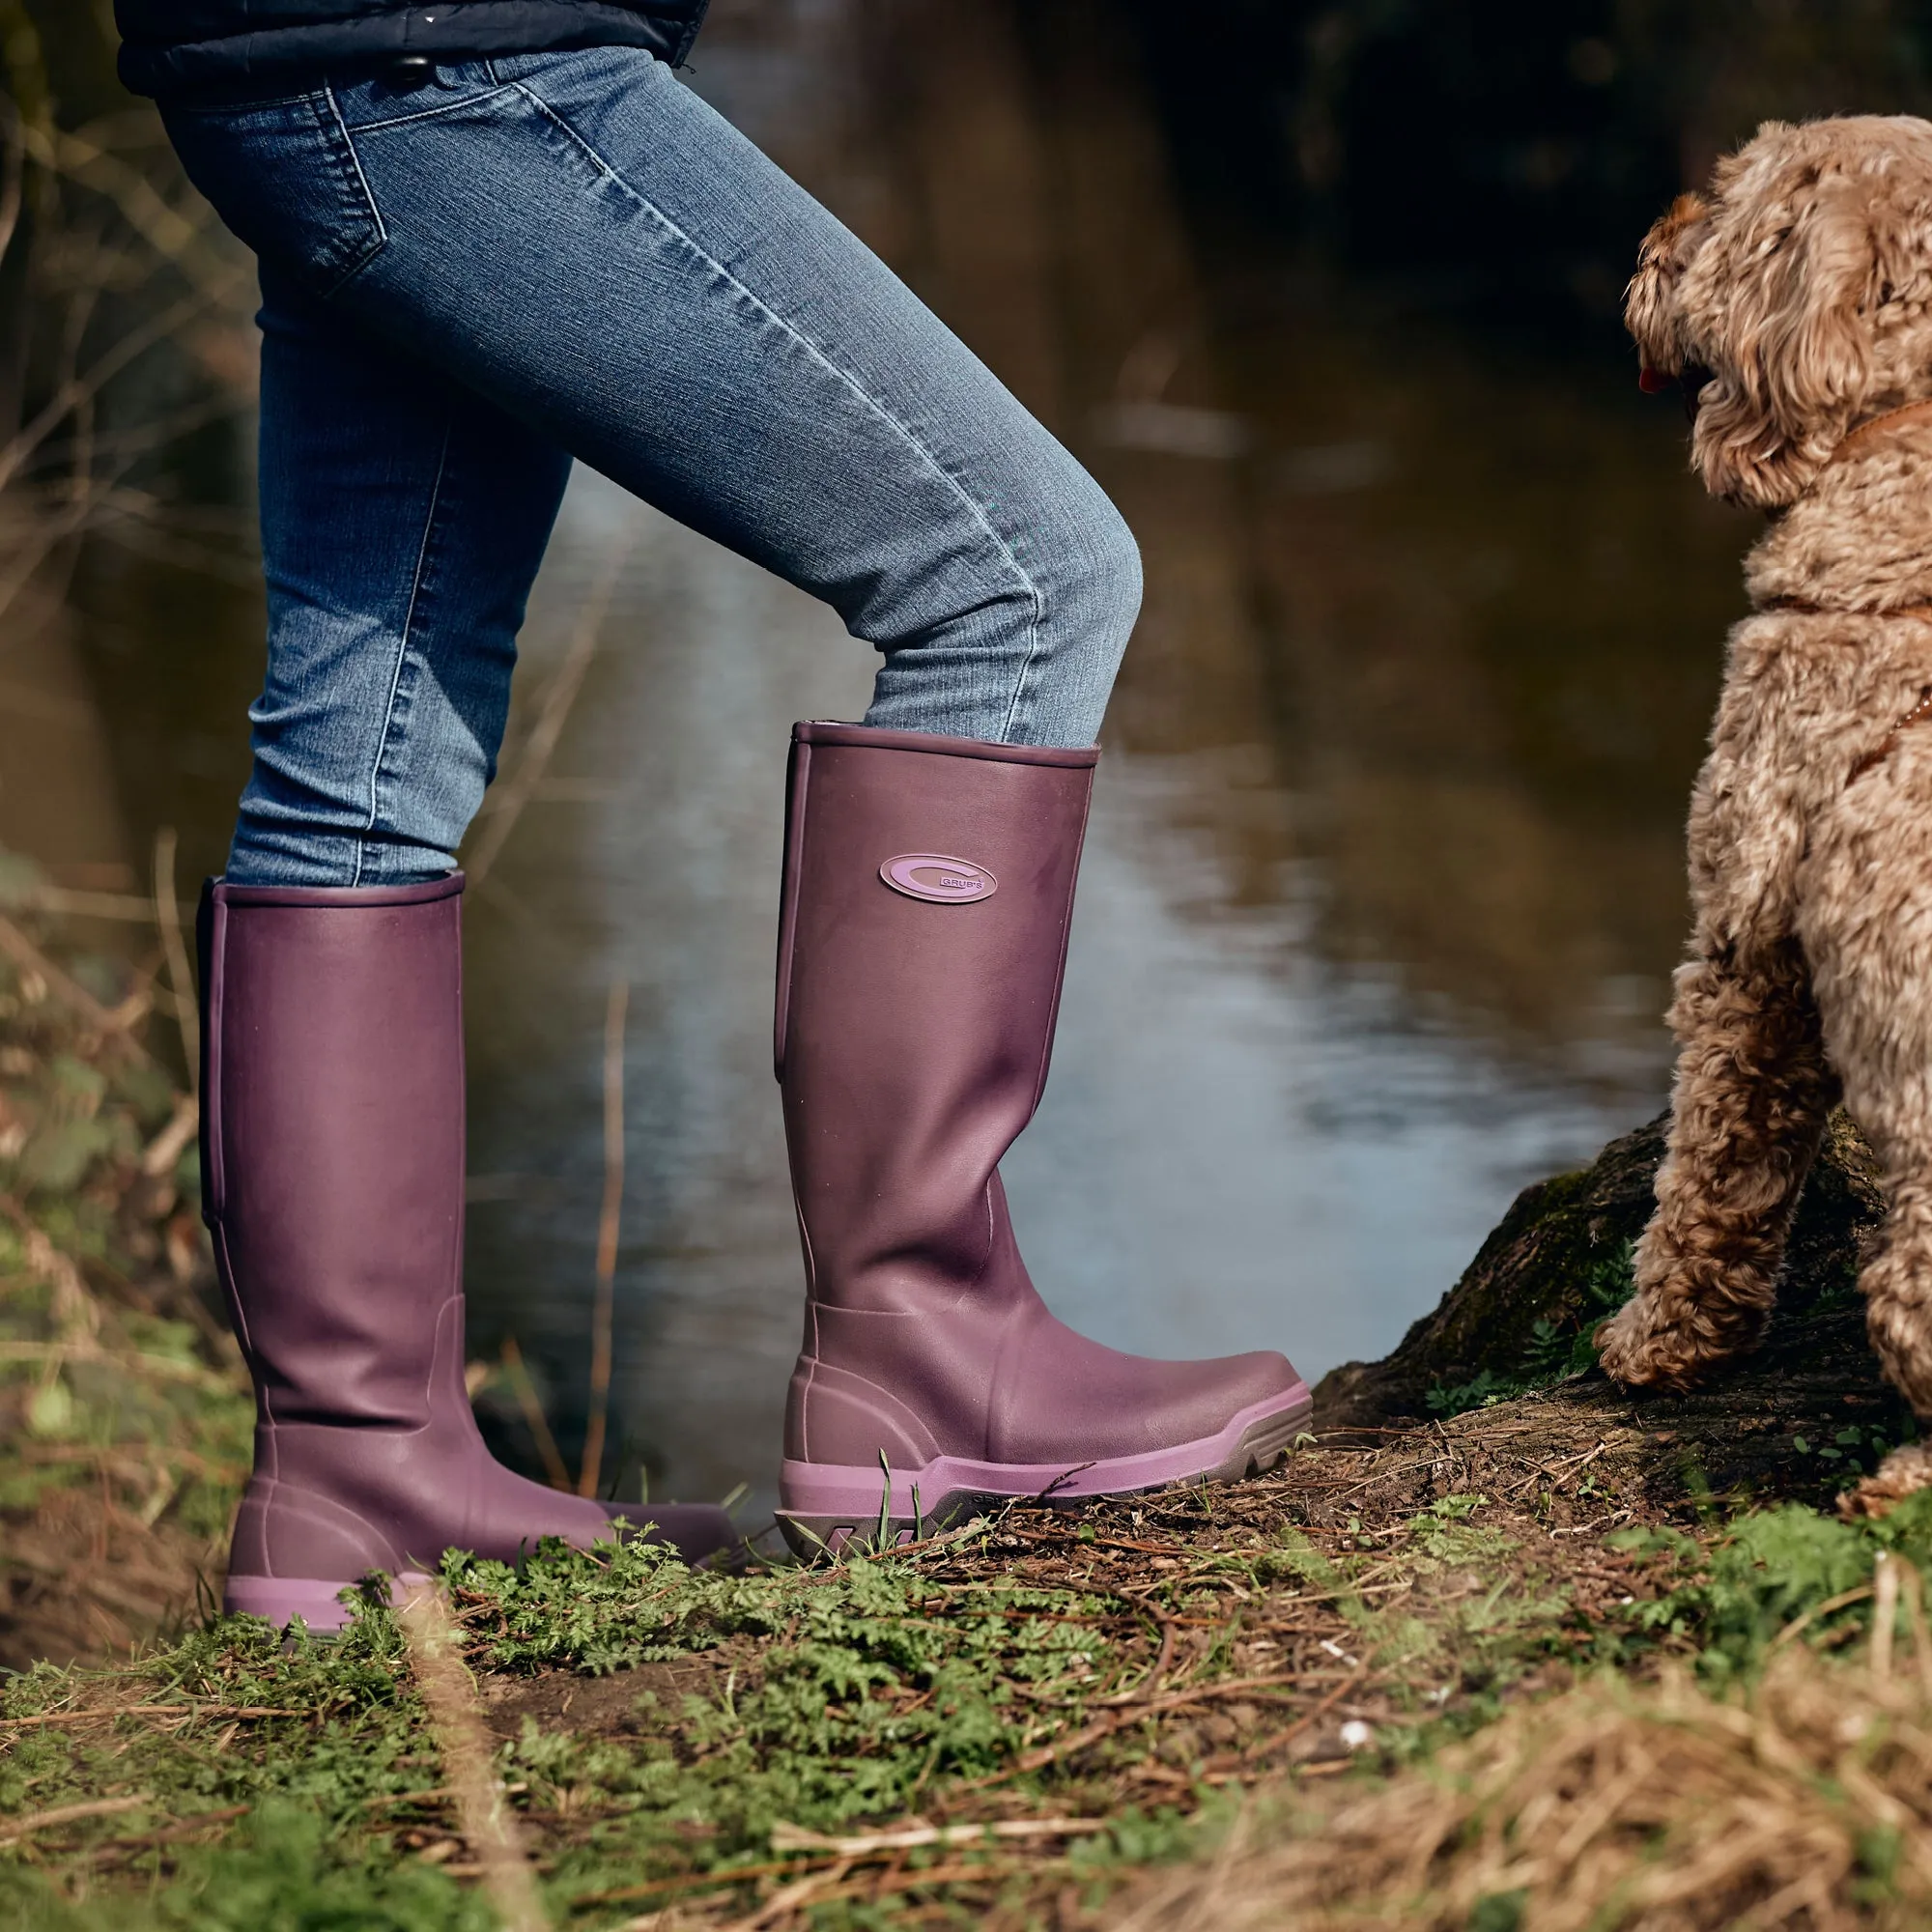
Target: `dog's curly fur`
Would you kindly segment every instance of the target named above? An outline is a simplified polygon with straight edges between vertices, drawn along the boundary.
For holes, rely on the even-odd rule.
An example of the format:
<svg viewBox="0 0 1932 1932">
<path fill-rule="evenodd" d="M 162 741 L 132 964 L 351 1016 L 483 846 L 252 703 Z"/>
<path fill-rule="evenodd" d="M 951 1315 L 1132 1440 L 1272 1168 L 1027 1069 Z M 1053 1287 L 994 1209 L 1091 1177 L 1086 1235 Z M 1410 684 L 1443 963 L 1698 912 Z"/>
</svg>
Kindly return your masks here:
<svg viewBox="0 0 1932 1932">
<path fill-rule="evenodd" d="M 1932 124 L 1914 118 L 1847 117 L 1793 126 L 1773 123 L 1719 166 L 1707 194 L 1681 196 L 1645 239 L 1625 314 L 1646 367 L 1697 384 L 1690 457 L 1710 491 L 1774 515 L 1746 566 L 1753 611 L 1733 629 L 1710 753 L 1695 785 L 1688 833 L 1695 927 L 1669 1016 L 1680 1045 L 1669 1144 L 1653 1217 L 1637 1248 L 1635 1298 L 1600 1332 L 1604 1367 L 1622 1383 L 1679 1389 L 1757 1340 L 1771 1307 L 1793 1207 L 1839 1094 L 1880 1154 L 1889 1206 L 1881 1243 L 1861 1273 L 1870 1335 L 1885 1371 L 1921 1418 L 1932 1423 L 1932 411 L 1906 407 L 1932 397 Z M 1932 1458 L 1917 1445 L 1896 1453 L 1842 1505 L 1874 1512 L 1932 1481 Z"/>
</svg>

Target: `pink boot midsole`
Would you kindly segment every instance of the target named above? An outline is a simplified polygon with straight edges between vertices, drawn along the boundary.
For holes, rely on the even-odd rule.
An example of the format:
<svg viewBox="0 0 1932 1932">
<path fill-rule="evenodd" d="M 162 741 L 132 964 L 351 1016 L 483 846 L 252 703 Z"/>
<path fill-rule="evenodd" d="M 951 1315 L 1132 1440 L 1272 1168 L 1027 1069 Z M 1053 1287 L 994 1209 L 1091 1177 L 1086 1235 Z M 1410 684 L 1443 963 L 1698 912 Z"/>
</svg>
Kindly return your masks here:
<svg viewBox="0 0 1932 1932">
<path fill-rule="evenodd" d="M 952 1498 L 975 1495 L 1037 1498 L 1060 1501 L 1139 1492 L 1201 1477 L 1239 1477 L 1252 1458 L 1284 1449 L 1312 1412 L 1312 1399 L 1304 1382 L 1238 1411 L 1216 1435 L 1163 1449 L 1079 1463 L 1005 1464 L 942 1455 L 917 1470 L 893 1469 L 887 1515 L 894 1518 L 936 1517 Z M 842 1518 L 859 1527 L 877 1519 L 884 1499 L 884 1472 L 879 1468 L 785 1460 L 781 1465 L 780 1517 Z"/>
<path fill-rule="evenodd" d="M 355 1588 L 357 1579 L 286 1578 L 230 1575 L 224 1590 L 224 1612 L 261 1617 L 280 1629 L 298 1616 L 312 1633 L 337 1633 L 355 1618 L 356 1608 L 340 1601 L 343 1593 Z M 423 1574 L 405 1572 L 392 1578 L 388 1595 L 392 1605 L 401 1603 L 405 1588 L 429 1580 Z"/>
</svg>

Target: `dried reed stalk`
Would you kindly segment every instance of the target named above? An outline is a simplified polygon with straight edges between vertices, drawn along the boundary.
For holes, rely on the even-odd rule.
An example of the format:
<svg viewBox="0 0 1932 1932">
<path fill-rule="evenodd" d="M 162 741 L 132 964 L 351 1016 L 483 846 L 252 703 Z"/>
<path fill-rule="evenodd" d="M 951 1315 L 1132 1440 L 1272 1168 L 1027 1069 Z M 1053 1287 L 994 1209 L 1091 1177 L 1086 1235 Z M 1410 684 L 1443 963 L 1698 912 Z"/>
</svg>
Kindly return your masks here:
<svg viewBox="0 0 1932 1932">
<path fill-rule="evenodd" d="M 485 804 L 480 833 L 463 867 L 470 888 L 481 888 L 544 777 L 596 652 L 618 582 L 638 538 L 635 526 L 613 543 L 584 601 L 563 660 L 545 688 L 536 717 L 511 772 L 497 782 Z"/>
<path fill-rule="evenodd" d="M 147 1808 L 155 1803 L 146 1793 L 67 1804 L 17 1818 L 0 1830 L 0 1847 L 11 1846 L 43 1830 L 55 1829 L 68 1824 Z"/>
<path fill-rule="evenodd" d="M 550 1427 L 523 1356 L 520 1345 L 513 1336 L 501 1343 L 501 1359 L 508 1374 L 526 1424 L 529 1430 L 545 1466 L 547 1479 L 554 1489 L 569 1492 L 573 1486 L 566 1466 Z"/>
<path fill-rule="evenodd" d="M 200 1051 L 198 997 L 185 948 L 176 890 L 177 833 L 173 826 L 163 826 L 156 832 L 154 864 L 154 914 L 163 949 L 182 1043 L 190 1096 L 199 1099 Z"/>
<path fill-rule="evenodd" d="M 624 1045 L 629 994 L 628 982 L 613 980 L 607 1005 L 603 1069 L 605 1179 L 599 1224 L 589 1386 L 590 1410 L 578 1485 L 579 1495 L 594 1496 L 602 1464 L 607 1431 L 611 1370 L 614 1290 L 624 1178 Z"/>
<path fill-rule="evenodd" d="M 100 1037 L 102 1047 L 124 1053 L 145 1065 L 153 1065 L 151 1057 L 128 1033 L 128 1013 L 106 1008 L 52 960 L 13 922 L 0 916 L 0 950 L 24 973 L 36 977 L 44 988 Z"/>
</svg>

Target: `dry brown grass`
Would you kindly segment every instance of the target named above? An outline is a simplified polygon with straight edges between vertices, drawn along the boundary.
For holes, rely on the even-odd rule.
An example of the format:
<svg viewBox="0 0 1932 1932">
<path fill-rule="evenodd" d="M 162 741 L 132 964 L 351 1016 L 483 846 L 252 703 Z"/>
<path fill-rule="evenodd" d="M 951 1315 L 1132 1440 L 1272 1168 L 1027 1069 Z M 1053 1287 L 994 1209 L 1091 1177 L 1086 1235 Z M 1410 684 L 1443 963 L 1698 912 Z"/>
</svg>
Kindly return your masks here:
<svg viewBox="0 0 1932 1932">
<path fill-rule="evenodd" d="M 1366 1796 L 1291 1797 L 1254 1807 L 1215 1858 L 1148 1888 L 1111 1922 L 1124 1932 L 1259 1932 L 1259 1928 L 1396 1926 L 1433 1932 L 1782 1932 L 1920 1926 L 1932 1921 L 1932 1689 L 1921 1645 L 1918 1669 L 1894 1674 L 1888 1659 L 1838 1664 L 1793 1644 L 1747 1699 L 1716 1698 L 1677 1665 L 1647 1686 L 1598 1677 L 1545 1704 L 1519 1708 L 1472 1742 Z"/>
<path fill-rule="evenodd" d="M 495 1766 L 495 1744 L 482 1719 L 474 1682 L 462 1658 L 462 1638 L 452 1623 L 447 1602 L 435 1584 L 424 1579 L 410 1587 L 401 1605 L 400 1620 L 415 1682 L 426 1707 L 459 1826 L 476 1862 L 476 1870 L 507 1932 L 542 1932 L 547 1922 L 518 1820 Z"/>
<path fill-rule="evenodd" d="M 114 1655 L 184 1622 L 217 1595 L 232 1497 L 244 1474 L 252 1408 L 238 1352 L 213 1313 L 210 1261 L 192 1208 L 194 1110 L 132 1039 L 151 996 L 137 983 L 121 1009 L 106 1010 L 3 917 L 0 935 L 14 942 L 0 966 L 0 1669 Z"/>
</svg>

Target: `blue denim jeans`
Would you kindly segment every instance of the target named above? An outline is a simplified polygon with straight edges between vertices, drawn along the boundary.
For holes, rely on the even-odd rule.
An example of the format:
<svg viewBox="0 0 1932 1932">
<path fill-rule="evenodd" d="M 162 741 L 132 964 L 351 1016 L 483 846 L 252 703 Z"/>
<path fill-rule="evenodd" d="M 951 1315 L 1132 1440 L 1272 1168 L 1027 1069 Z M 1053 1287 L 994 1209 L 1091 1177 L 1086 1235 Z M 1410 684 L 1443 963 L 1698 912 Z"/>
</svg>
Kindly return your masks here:
<svg viewBox="0 0 1932 1932">
<path fill-rule="evenodd" d="M 517 633 L 573 458 L 825 601 L 884 657 L 866 723 L 1026 745 L 1092 744 L 1140 598 L 1139 556 L 1122 519 L 1082 468 L 859 241 L 647 53 L 613 48 L 447 66 L 419 87 L 365 77 L 250 104 L 169 108 L 168 128 L 191 178 L 261 260 L 264 299 L 261 500 L 270 648 L 229 876 L 247 883 L 372 886 L 445 872 L 492 777 L 505 719 Z"/>
</svg>

